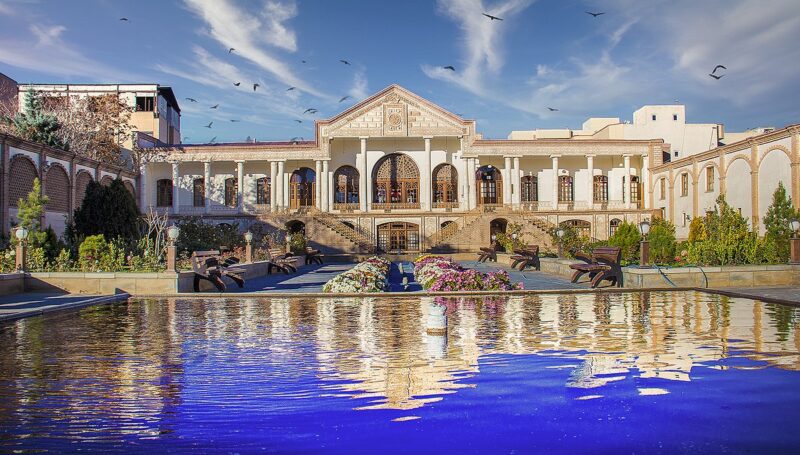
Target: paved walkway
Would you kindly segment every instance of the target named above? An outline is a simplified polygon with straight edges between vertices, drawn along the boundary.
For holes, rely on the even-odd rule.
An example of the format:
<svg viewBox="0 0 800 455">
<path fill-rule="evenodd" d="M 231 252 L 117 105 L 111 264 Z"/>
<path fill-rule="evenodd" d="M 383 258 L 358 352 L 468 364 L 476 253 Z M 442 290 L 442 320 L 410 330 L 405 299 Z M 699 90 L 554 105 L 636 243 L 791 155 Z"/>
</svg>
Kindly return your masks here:
<svg viewBox="0 0 800 455">
<path fill-rule="evenodd" d="M 333 263 L 321 265 L 315 264 L 302 266 L 296 274 L 284 274 L 279 272 L 253 279 L 246 280 L 245 285 L 241 290 L 234 285 L 228 285 L 226 293 L 249 292 L 265 292 L 274 291 L 283 292 L 316 293 L 322 292 L 323 285 L 333 277 L 353 267 L 355 263 Z"/>
<path fill-rule="evenodd" d="M 800 305 L 800 287 L 765 287 L 743 288 L 723 288 L 719 289 L 722 293 L 759 300 Z"/>
<path fill-rule="evenodd" d="M 11 320 L 60 310 L 78 308 L 89 305 L 114 302 L 128 299 L 128 294 L 106 295 L 77 295 L 31 292 L 19 294 L 0 296 L 0 321 Z"/>
<path fill-rule="evenodd" d="M 491 262 L 480 263 L 476 261 L 461 261 L 460 264 L 465 267 L 477 270 L 484 273 L 492 271 L 503 270 L 507 271 L 510 277 L 512 282 L 522 282 L 525 290 L 550 290 L 573 289 L 589 289 L 588 282 L 573 284 L 570 280 L 563 277 L 529 269 L 522 272 L 503 265 Z"/>
</svg>

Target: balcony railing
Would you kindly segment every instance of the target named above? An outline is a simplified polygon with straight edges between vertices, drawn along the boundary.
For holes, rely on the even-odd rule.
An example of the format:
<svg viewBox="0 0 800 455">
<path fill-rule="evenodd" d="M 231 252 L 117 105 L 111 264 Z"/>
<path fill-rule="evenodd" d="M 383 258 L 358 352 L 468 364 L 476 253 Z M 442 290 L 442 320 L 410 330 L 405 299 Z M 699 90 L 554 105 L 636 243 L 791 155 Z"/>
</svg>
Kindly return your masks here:
<svg viewBox="0 0 800 455">
<path fill-rule="evenodd" d="M 419 209 L 421 204 L 417 203 L 373 203 L 370 207 L 374 210 L 396 210 Z"/>
<path fill-rule="evenodd" d="M 335 203 L 334 202 L 333 207 L 334 210 L 338 210 L 344 212 L 352 212 L 360 209 L 360 204 L 358 203 Z"/>
<path fill-rule="evenodd" d="M 452 209 L 460 207 L 458 202 L 433 202 L 432 205 L 433 208 L 439 208 Z"/>
<path fill-rule="evenodd" d="M 270 211 L 270 204 L 261 204 L 245 203 L 244 207 L 244 211 L 248 213 L 258 214 L 259 213 L 266 213 Z"/>
</svg>

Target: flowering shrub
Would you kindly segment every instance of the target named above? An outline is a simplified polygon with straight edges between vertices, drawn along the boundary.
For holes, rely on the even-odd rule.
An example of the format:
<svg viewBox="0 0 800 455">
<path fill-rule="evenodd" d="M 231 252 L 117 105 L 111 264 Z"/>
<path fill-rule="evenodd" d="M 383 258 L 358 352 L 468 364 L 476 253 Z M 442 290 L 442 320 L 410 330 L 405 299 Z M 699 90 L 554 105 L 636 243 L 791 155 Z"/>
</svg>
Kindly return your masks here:
<svg viewBox="0 0 800 455">
<path fill-rule="evenodd" d="M 443 291 L 478 291 L 493 290 L 502 291 L 522 289 L 522 283 L 513 284 L 506 271 L 491 272 L 484 274 L 472 269 L 467 269 L 452 260 L 440 256 L 422 255 L 414 261 L 416 281 L 425 289 L 432 292 Z"/>
<path fill-rule="evenodd" d="M 391 262 L 381 257 L 373 256 L 328 281 L 323 287 L 323 292 L 330 293 L 350 293 L 373 292 L 381 292 L 385 290 L 387 281 L 386 279 Z"/>
</svg>

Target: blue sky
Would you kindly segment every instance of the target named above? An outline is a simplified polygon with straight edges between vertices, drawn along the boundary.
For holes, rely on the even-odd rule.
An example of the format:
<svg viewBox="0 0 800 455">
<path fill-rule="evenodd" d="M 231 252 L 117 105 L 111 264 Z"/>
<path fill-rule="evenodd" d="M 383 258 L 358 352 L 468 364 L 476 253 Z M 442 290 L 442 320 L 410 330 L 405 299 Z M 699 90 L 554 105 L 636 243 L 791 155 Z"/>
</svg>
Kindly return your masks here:
<svg viewBox="0 0 800 455">
<path fill-rule="evenodd" d="M 632 111 L 645 104 L 670 104 L 677 100 L 687 105 L 689 122 L 725 122 L 727 131 L 800 122 L 800 45 L 800 0 L 674 0 L 668 1 L 612 0 L 204 0 L 70 1 L 0 0 L 0 71 L 21 82 L 155 82 L 173 87 L 182 107 L 182 134 L 191 142 L 243 140 L 248 135 L 265 141 L 313 136 L 313 119 L 329 117 L 394 82 L 454 112 L 478 121 L 478 130 L 488 137 L 504 137 L 513 129 L 578 127 L 588 116 L 612 116 L 630 120 Z M 719 81 L 707 76 L 717 63 L 729 68 Z M 482 12 L 502 17 L 504 21 L 490 21 Z M 318 109 L 317 115 L 303 115 L 306 108 Z M 585 11 L 606 12 L 595 19 Z M 214 121 L 212 132 L 201 126 Z M 447 64 L 456 67 L 456 72 L 443 69 Z"/>
</svg>

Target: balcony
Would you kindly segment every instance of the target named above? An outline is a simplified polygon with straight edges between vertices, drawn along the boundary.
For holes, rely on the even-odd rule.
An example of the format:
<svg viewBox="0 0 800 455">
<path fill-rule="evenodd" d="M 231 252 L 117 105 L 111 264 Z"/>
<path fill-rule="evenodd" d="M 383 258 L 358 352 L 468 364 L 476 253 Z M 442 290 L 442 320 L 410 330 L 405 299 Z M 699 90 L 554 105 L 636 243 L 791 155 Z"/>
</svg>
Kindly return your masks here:
<svg viewBox="0 0 800 455">
<path fill-rule="evenodd" d="M 360 209 L 360 204 L 356 202 L 356 203 L 333 203 L 333 209 L 341 212 L 345 212 L 350 213 Z"/>
<path fill-rule="evenodd" d="M 405 210 L 420 209 L 420 205 L 417 201 L 416 203 L 373 203 L 370 207 L 374 210 L 382 210 L 386 211 L 397 210 Z"/>
<path fill-rule="evenodd" d="M 442 209 L 442 208 L 450 210 L 459 208 L 459 203 L 457 202 L 433 202 L 432 204 L 432 208 L 437 209 Z"/>
</svg>

